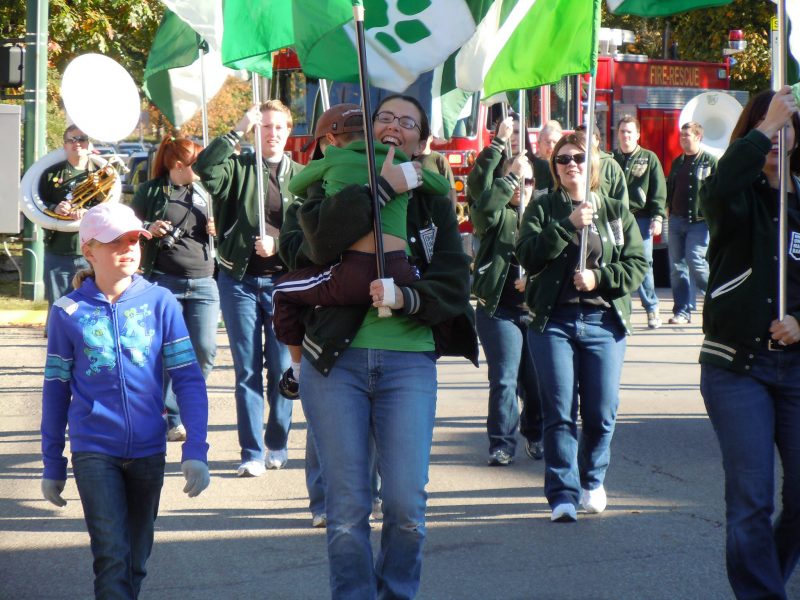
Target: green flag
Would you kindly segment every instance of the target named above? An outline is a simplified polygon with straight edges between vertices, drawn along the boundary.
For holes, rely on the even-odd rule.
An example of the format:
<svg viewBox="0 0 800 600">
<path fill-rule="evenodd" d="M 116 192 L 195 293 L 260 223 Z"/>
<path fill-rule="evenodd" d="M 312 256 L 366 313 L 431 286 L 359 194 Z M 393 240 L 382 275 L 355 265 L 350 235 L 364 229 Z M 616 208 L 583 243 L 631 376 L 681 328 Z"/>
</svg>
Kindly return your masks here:
<svg viewBox="0 0 800 600">
<path fill-rule="evenodd" d="M 562 0 L 495 0 L 477 26 L 475 34 L 456 56 L 457 87 L 470 91 L 482 90 L 484 98 L 506 91 L 532 88 L 558 81 L 566 75 L 580 74 L 594 71 L 597 60 L 597 39 L 600 23 L 600 0 L 582 0 L 578 2 L 566 2 Z"/>
<path fill-rule="evenodd" d="M 431 70 L 443 61 L 473 34 L 475 23 L 466 0 L 364 0 L 367 65 L 371 83 L 377 87 L 393 91 L 403 91 L 421 74 Z M 337 81 L 357 82 L 359 78 L 355 28 L 351 0 L 293 0 L 293 11 L 295 46 L 305 75 Z"/>
<path fill-rule="evenodd" d="M 697 9 L 708 8 L 730 4 L 733 0 L 607 0 L 607 5 L 611 13 L 619 14 L 635 15 L 645 17 L 662 17 Z"/>
<path fill-rule="evenodd" d="M 179 127 L 194 116 L 201 106 L 202 98 L 202 83 L 199 47 L 201 40 L 195 31 L 173 12 L 166 10 L 150 50 L 144 74 L 143 90 L 148 98 L 154 103 L 174 126 Z M 230 72 L 221 65 L 218 52 L 209 51 L 203 58 L 206 87 L 206 98 L 210 100 L 218 92 Z"/>
<path fill-rule="evenodd" d="M 225 0 L 223 7 L 224 32 L 222 42 L 222 62 L 227 67 L 255 72 L 267 77 L 272 77 L 272 52 L 294 44 L 294 34 L 291 0 Z"/>
</svg>

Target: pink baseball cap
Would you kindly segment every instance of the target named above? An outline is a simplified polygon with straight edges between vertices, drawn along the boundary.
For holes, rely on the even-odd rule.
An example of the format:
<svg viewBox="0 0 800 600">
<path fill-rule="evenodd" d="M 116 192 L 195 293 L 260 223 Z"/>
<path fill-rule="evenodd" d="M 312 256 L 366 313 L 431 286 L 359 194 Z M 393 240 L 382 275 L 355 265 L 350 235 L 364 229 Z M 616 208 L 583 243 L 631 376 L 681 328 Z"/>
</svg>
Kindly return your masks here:
<svg viewBox="0 0 800 600">
<path fill-rule="evenodd" d="M 134 212 L 129 206 L 116 202 L 106 202 L 90 208 L 82 218 L 79 229 L 79 234 L 81 246 L 94 239 L 102 243 L 107 243 L 115 240 L 125 233 L 137 232 L 149 239 L 151 235 L 143 226 L 142 222 L 137 218 Z"/>
</svg>

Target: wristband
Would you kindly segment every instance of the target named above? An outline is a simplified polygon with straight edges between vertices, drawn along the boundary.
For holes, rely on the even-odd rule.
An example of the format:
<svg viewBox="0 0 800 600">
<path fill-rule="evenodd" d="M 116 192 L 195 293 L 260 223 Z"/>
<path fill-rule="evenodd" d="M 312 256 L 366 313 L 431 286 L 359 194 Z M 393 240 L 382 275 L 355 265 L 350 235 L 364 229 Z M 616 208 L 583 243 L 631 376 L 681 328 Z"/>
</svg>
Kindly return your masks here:
<svg viewBox="0 0 800 600">
<path fill-rule="evenodd" d="M 404 162 L 399 165 L 402 169 L 408 189 L 413 189 L 422 185 L 422 179 L 421 175 L 418 175 L 412 162 Z"/>
</svg>

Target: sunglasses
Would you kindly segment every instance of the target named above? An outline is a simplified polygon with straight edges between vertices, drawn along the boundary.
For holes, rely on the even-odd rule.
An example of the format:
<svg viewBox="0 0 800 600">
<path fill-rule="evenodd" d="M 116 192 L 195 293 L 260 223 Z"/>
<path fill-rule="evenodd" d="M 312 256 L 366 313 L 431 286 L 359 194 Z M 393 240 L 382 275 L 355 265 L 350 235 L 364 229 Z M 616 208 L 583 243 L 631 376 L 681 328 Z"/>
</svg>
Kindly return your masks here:
<svg viewBox="0 0 800 600">
<path fill-rule="evenodd" d="M 536 179 L 530 178 L 525 178 L 524 181 L 524 185 L 528 187 L 530 187 L 534 186 L 535 180 Z"/>
<path fill-rule="evenodd" d="M 68 137 L 64 139 L 65 142 L 70 143 L 85 143 L 89 141 L 89 137 L 87 136 L 74 136 L 72 137 Z"/>
<path fill-rule="evenodd" d="M 389 124 L 396 121 L 400 127 L 407 130 L 411 130 L 415 128 L 419 128 L 419 126 L 415 120 L 408 116 L 397 116 L 389 111 L 382 111 L 376 114 L 375 120 L 384 124 Z"/>
<path fill-rule="evenodd" d="M 555 156 L 554 160 L 557 164 L 566 166 L 573 162 L 577 165 L 583 164 L 586 159 L 586 153 L 577 153 L 575 154 L 560 154 Z"/>
</svg>

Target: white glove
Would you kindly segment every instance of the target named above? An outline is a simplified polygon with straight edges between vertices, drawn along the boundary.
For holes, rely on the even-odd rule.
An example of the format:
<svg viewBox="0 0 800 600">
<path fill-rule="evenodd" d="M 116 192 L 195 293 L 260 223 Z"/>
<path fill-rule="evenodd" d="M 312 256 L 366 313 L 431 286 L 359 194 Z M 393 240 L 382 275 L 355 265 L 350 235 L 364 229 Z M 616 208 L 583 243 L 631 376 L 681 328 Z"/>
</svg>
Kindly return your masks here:
<svg viewBox="0 0 800 600">
<path fill-rule="evenodd" d="M 181 469 L 186 481 L 186 484 L 182 491 L 190 497 L 196 497 L 210 485 L 210 476 L 207 464 L 201 461 L 193 459 L 190 459 L 182 462 Z"/>
<path fill-rule="evenodd" d="M 41 482 L 41 491 L 44 498 L 55 506 L 60 507 L 66 506 L 67 503 L 61 495 L 65 487 L 66 481 L 64 480 L 53 480 L 44 478 Z"/>
</svg>

